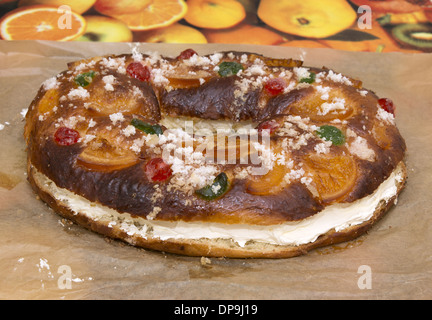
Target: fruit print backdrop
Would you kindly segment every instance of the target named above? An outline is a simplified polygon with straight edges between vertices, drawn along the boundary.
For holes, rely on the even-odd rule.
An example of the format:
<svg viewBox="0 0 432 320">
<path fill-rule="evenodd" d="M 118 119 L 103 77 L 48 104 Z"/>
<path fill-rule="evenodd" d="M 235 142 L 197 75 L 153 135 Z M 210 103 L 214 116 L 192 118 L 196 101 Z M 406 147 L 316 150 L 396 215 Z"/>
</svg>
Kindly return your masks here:
<svg viewBox="0 0 432 320">
<path fill-rule="evenodd" d="M 387 52 L 397 51 L 404 52 L 432 52 L 432 0 L 237 0 L 0 0 L 0 23 L 2 39 L 12 40 L 19 39 L 46 39 L 45 30 L 55 30 L 48 35 L 51 40 L 118 42 L 209 43 L 228 43 L 330 48 L 352 51 Z M 74 21 L 67 20 L 68 11 L 59 11 L 58 16 L 63 22 L 57 25 L 45 21 L 44 8 L 68 8 L 62 5 L 69 6 L 75 16 L 80 16 L 85 25 L 85 32 L 82 34 L 82 26 L 76 26 Z M 33 28 L 38 32 L 22 32 L 19 27 L 27 13 L 31 20 L 26 21 L 26 29 Z"/>
</svg>

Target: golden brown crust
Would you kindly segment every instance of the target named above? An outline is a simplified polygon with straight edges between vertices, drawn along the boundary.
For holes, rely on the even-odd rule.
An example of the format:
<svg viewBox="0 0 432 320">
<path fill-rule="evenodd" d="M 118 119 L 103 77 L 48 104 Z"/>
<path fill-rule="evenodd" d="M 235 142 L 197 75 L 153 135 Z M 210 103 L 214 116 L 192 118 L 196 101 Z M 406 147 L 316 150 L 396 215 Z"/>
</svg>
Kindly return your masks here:
<svg viewBox="0 0 432 320">
<path fill-rule="evenodd" d="M 111 238 L 123 241 L 132 245 L 148 249 L 184 255 L 195 256 L 221 257 L 240 258 L 286 258 L 303 255 L 312 250 L 318 248 L 352 240 L 367 232 L 379 219 L 381 219 L 396 201 L 399 194 L 405 186 L 407 177 L 405 164 L 402 162 L 398 165 L 396 170 L 401 174 L 402 179 L 398 182 L 396 195 L 389 199 L 381 201 L 375 209 L 373 216 L 368 220 L 360 224 L 343 229 L 339 231 L 332 230 L 322 235 L 314 241 L 306 244 L 296 246 L 259 243 L 249 244 L 243 247 L 231 241 L 221 239 L 211 240 L 207 239 L 193 240 L 189 239 L 177 240 L 174 239 L 162 240 L 155 238 L 143 238 L 136 234 L 131 236 L 125 231 L 116 226 L 108 226 L 108 222 L 101 222 L 91 219 L 84 214 L 73 212 L 66 206 L 56 199 L 39 184 L 35 178 L 36 169 L 29 162 L 28 166 L 29 176 L 29 181 L 35 191 L 41 199 L 62 216 L 90 230 Z"/>
<path fill-rule="evenodd" d="M 371 221 L 342 233 L 330 232 L 313 243 L 296 247 L 267 245 L 258 249 L 232 246 L 224 242 L 177 241 L 131 238 L 119 230 L 115 231 L 82 216 L 73 214 L 40 188 L 32 177 L 32 167 L 57 185 L 91 201 L 136 217 L 165 221 L 208 222 L 231 224 L 272 225 L 309 218 L 333 203 L 352 203 L 373 193 L 403 160 L 406 146 L 395 124 L 393 115 L 379 108 L 377 96 L 371 91 L 362 88 L 361 82 L 326 69 L 302 67 L 301 62 L 288 59 L 273 59 L 250 53 L 226 52 L 185 60 L 149 55 L 126 55 L 99 57 L 69 63 L 69 69 L 46 81 L 33 101 L 26 116 L 25 136 L 28 147 L 29 179 L 41 198 L 65 216 L 97 232 L 148 248 L 184 254 L 241 257 L 286 257 L 300 254 L 314 247 L 350 239 L 366 230 L 387 208 L 380 208 Z M 269 154 L 272 163 L 267 174 L 250 174 L 258 165 L 240 163 L 242 153 L 237 143 L 235 163 L 217 163 L 212 165 L 196 162 L 189 166 L 184 158 L 163 154 L 167 149 L 187 151 L 183 141 L 172 140 L 173 130 L 160 125 L 165 131 L 161 136 L 145 133 L 132 126 L 133 121 L 138 119 L 152 125 L 160 124 L 169 117 L 193 120 L 227 121 L 231 123 L 248 123 L 258 128 L 269 123 L 277 124 L 277 130 L 271 134 Z M 195 191 L 209 183 L 210 178 L 223 171 L 229 179 L 228 192 L 210 202 L 195 195 Z M 173 176 L 163 181 L 152 181 L 146 172 L 146 165 L 154 158 L 164 158 L 174 170 Z M 343 133 L 344 141 L 339 145 L 322 137 L 317 131 L 324 126 L 331 126 Z M 76 131 L 80 139 L 69 145 L 60 145 L 55 137 L 60 127 Z M 143 81 L 131 75 L 126 69 L 138 61 L 150 69 L 150 79 Z M 218 75 L 223 62 L 235 62 L 243 67 L 239 73 L 228 76 Z M 273 78 L 282 79 L 284 86 L 282 92 L 270 93 L 266 84 Z M 194 156 L 199 147 L 200 136 L 192 135 Z M 84 75 L 89 82 L 84 85 L 76 80 Z M 252 157 L 252 143 L 249 143 L 247 159 Z M 194 177 L 192 172 L 199 169 L 203 172 Z M 219 150 L 205 151 L 202 157 Z M 259 147 L 263 147 L 264 140 L 259 140 Z M 224 154 L 229 149 L 224 143 Z"/>
</svg>

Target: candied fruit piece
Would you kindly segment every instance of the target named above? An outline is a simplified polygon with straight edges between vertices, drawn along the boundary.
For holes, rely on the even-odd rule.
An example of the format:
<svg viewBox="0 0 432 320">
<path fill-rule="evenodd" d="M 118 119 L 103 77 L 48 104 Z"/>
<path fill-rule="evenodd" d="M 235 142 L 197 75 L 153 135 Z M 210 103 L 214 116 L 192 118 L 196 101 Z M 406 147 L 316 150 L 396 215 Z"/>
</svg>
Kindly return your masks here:
<svg viewBox="0 0 432 320">
<path fill-rule="evenodd" d="M 276 95 L 280 94 L 284 92 L 286 86 L 286 82 L 281 78 L 272 78 L 274 79 L 270 79 L 264 84 L 264 88 L 268 94 L 273 96 Z"/>
<path fill-rule="evenodd" d="M 189 48 L 181 52 L 179 56 L 177 56 L 176 60 L 183 60 L 190 59 L 192 56 L 197 55 L 198 55 L 196 51 L 192 49 Z"/>
<path fill-rule="evenodd" d="M 282 165 L 275 165 L 272 170 L 264 175 L 251 177 L 246 183 L 246 191 L 251 194 L 258 195 L 266 195 L 275 193 L 281 190 L 283 185 L 284 177 L 287 172 L 287 168 Z"/>
<path fill-rule="evenodd" d="M 154 182 L 161 182 L 167 180 L 172 174 L 172 170 L 170 165 L 166 163 L 165 162 L 162 158 L 153 158 L 146 163 L 145 168 L 145 172 L 149 180 L 153 181 Z"/>
<path fill-rule="evenodd" d="M 218 198 L 225 194 L 228 190 L 229 182 L 226 173 L 222 172 L 215 178 L 212 184 L 195 191 L 196 195 L 205 200 L 213 200 Z"/>
<path fill-rule="evenodd" d="M 298 81 L 301 83 L 306 83 L 310 84 L 314 83 L 316 78 L 316 74 L 312 72 L 311 72 L 309 76 L 310 77 L 304 78 L 302 78 Z"/>
<path fill-rule="evenodd" d="M 131 125 L 140 130 L 148 134 L 155 134 L 159 135 L 163 134 L 163 130 L 161 126 L 157 124 L 156 125 L 152 125 L 145 122 L 141 120 L 135 118 L 131 121 Z"/>
<path fill-rule="evenodd" d="M 56 131 L 54 135 L 54 138 L 57 144 L 63 146 L 69 146 L 77 143 L 80 137 L 80 135 L 78 131 L 65 127 L 61 127 L 56 130 Z"/>
<path fill-rule="evenodd" d="M 82 87 L 85 87 L 91 84 L 96 73 L 94 71 L 90 71 L 90 72 L 83 73 L 76 76 L 74 80 L 76 84 Z"/>
<path fill-rule="evenodd" d="M 328 125 L 322 125 L 316 132 L 320 137 L 328 141 L 330 141 L 335 145 L 341 145 L 345 143 L 345 136 L 341 130 L 334 126 Z"/>
<path fill-rule="evenodd" d="M 133 62 L 128 65 L 127 70 L 126 70 L 128 75 L 132 77 L 141 81 L 149 81 L 151 77 L 151 74 L 150 69 L 139 62 Z"/>
<path fill-rule="evenodd" d="M 392 100 L 387 98 L 380 98 L 378 101 L 378 103 L 382 109 L 383 109 L 387 112 L 392 114 L 393 116 L 395 113 L 395 108 L 394 104 Z"/>
<path fill-rule="evenodd" d="M 257 127 L 258 132 L 260 133 L 265 130 L 268 130 L 270 135 L 271 135 L 278 130 L 277 129 L 281 126 L 280 125 L 276 120 L 271 120 L 263 122 Z"/>
<path fill-rule="evenodd" d="M 357 169 L 355 161 L 353 160 L 351 156 L 340 154 L 341 155 L 327 154 L 310 154 L 305 159 L 306 171 L 312 176 L 312 184 L 315 188 L 320 198 L 325 202 L 331 202 L 340 199 L 348 193 L 352 189 L 355 184 L 357 176 Z"/>
<path fill-rule="evenodd" d="M 243 65 L 237 62 L 228 62 L 226 61 L 219 64 L 219 70 L 218 72 L 221 77 L 226 77 L 236 75 L 239 71 L 243 70 Z"/>
</svg>

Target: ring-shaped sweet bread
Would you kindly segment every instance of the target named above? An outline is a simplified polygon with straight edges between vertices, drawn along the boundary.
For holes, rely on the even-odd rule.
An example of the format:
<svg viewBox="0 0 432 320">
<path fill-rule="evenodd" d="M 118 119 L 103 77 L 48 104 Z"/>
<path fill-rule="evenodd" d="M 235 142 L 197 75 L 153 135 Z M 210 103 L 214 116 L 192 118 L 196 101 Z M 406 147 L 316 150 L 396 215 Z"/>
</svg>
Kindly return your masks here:
<svg viewBox="0 0 432 320">
<path fill-rule="evenodd" d="M 329 69 L 304 67 L 300 61 L 289 59 L 275 59 L 248 52 L 220 52 L 203 56 L 187 49 L 177 57 L 163 57 L 157 53 L 102 56 L 70 63 L 67 70 L 45 81 L 30 106 L 26 117 L 25 136 L 28 148 L 28 178 L 36 193 L 58 213 L 98 233 L 146 248 L 194 256 L 257 257 L 289 257 L 302 254 L 313 248 L 352 239 L 367 231 L 392 205 L 405 183 L 406 171 L 404 164 L 405 143 L 395 124 L 393 103 L 362 87 L 362 83 Z"/>
</svg>

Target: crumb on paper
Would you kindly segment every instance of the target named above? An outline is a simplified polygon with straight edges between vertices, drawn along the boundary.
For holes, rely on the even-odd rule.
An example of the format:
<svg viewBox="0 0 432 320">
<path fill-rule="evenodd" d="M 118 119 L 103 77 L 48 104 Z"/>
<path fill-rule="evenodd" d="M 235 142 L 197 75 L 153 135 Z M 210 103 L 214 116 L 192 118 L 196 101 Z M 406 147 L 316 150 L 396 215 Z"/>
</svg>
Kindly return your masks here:
<svg viewBox="0 0 432 320">
<path fill-rule="evenodd" d="M 203 256 L 202 258 L 201 256 L 200 262 L 202 266 L 209 266 L 211 264 L 211 260 L 208 258 Z"/>
</svg>

